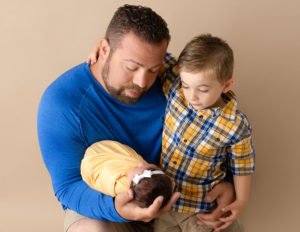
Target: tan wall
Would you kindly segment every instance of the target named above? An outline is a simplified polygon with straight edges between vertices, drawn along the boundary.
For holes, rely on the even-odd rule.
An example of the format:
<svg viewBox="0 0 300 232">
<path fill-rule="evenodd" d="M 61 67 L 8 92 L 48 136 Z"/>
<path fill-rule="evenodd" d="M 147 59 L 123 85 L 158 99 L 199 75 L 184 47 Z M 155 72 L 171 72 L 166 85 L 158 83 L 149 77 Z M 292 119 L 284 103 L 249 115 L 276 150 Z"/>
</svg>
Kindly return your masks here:
<svg viewBox="0 0 300 232">
<path fill-rule="evenodd" d="M 0 0 L 0 56 L 1 71 L 0 100 L 1 106 L 0 135 L 1 151 L 0 186 L 0 230 L 4 232 L 9 231 L 62 231 L 63 213 L 53 194 L 49 177 L 44 166 L 40 155 L 36 133 L 36 115 L 39 99 L 46 86 L 67 69 L 83 61 L 96 41 L 103 35 L 107 24 L 116 8 L 125 3 L 148 5 L 162 15 L 169 24 L 172 36 L 170 51 L 177 55 L 188 40 L 199 33 L 208 32 L 221 37 L 228 41 L 234 50 L 236 59 L 235 74 L 237 82 L 235 88 L 239 98 L 240 108 L 248 115 L 254 130 L 254 140 L 257 153 L 257 170 L 253 178 L 250 202 L 241 219 L 248 232 L 262 232 L 296 231 L 299 227 L 298 223 L 300 200 L 299 171 L 299 132 L 300 64 L 300 26 L 299 1 L 263 0 L 246 1 L 242 0 L 188 0 L 184 1 L 164 0 L 119 1 L 31 0 Z"/>
</svg>

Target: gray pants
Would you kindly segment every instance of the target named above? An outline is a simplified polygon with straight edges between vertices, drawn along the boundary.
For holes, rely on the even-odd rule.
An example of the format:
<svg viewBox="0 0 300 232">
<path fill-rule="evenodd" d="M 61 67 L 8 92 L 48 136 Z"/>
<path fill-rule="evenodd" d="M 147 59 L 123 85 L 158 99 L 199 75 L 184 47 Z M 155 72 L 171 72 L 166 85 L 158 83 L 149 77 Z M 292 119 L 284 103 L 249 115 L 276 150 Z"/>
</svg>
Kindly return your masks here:
<svg viewBox="0 0 300 232">
<path fill-rule="evenodd" d="M 196 214 L 180 213 L 173 211 L 169 211 L 155 220 L 154 225 L 154 232 L 207 232 L 211 232 L 214 230 L 204 225 L 198 225 L 197 222 L 197 218 Z M 235 221 L 227 228 L 221 231 L 224 232 L 242 232 L 244 231 L 241 225 L 236 221 Z"/>
<path fill-rule="evenodd" d="M 153 223 L 135 222 L 125 223 L 107 222 L 110 224 L 107 226 L 111 226 L 113 231 L 120 232 L 153 232 Z M 76 212 L 69 209 L 68 208 L 65 212 L 64 223 L 64 232 L 68 232 L 67 231 L 72 224 L 82 219 L 86 218 L 88 218 L 82 215 L 81 215 Z"/>
</svg>

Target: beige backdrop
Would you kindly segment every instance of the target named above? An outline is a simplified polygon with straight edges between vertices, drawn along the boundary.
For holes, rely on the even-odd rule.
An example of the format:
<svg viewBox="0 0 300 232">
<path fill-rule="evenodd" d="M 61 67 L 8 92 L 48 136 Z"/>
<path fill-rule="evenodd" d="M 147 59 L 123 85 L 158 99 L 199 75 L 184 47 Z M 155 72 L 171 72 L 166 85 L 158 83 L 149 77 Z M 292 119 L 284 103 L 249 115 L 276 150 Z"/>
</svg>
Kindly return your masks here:
<svg viewBox="0 0 300 232">
<path fill-rule="evenodd" d="M 300 188 L 299 183 L 299 129 L 300 65 L 300 27 L 299 0 L 254 0 L 250 1 L 240 0 L 188 0 L 184 1 L 166 0 L 117 1 L 33 0 L 0 0 L 0 57 L 1 70 L 0 101 L 1 105 L 0 136 L 1 148 L 0 189 L 0 232 L 63 231 L 63 212 L 52 191 L 50 180 L 41 158 L 36 133 L 36 113 L 40 97 L 46 87 L 63 72 L 84 60 L 95 42 L 103 35 L 107 24 L 116 8 L 125 3 L 140 4 L 150 6 L 168 21 L 172 37 L 169 51 L 177 55 L 187 41 L 199 33 L 208 32 L 221 37 L 228 41 L 234 50 L 236 62 L 235 69 L 236 84 L 235 89 L 238 95 L 240 108 L 247 114 L 254 129 L 254 139 L 257 155 L 256 173 L 254 174 L 250 201 L 241 219 L 248 232 L 266 232 L 297 231 L 299 227 Z"/>
</svg>

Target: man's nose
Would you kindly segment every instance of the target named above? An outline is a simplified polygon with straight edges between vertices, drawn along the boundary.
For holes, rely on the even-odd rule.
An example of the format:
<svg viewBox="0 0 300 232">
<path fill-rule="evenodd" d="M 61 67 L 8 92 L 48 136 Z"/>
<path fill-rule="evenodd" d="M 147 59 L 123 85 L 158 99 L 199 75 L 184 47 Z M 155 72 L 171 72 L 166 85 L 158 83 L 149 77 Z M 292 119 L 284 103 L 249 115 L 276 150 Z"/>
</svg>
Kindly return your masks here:
<svg viewBox="0 0 300 232">
<path fill-rule="evenodd" d="M 147 85 L 147 75 L 145 71 L 142 70 L 137 73 L 136 74 L 133 79 L 133 84 L 134 84 L 140 87 L 141 88 L 145 88 Z"/>
</svg>

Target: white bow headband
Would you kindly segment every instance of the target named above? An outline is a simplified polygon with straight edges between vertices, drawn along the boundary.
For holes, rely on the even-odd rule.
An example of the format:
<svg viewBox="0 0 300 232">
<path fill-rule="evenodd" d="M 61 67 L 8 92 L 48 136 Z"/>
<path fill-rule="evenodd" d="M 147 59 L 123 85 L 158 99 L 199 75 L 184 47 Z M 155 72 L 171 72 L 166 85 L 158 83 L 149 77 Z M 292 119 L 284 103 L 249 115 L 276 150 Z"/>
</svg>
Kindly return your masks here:
<svg viewBox="0 0 300 232">
<path fill-rule="evenodd" d="M 163 171 L 159 170 L 153 170 L 155 171 L 148 170 L 144 170 L 144 171 L 141 175 L 135 174 L 134 178 L 133 179 L 134 184 L 138 184 L 141 179 L 146 178 L 151 178 L 152 175 L 157 174 L 166 174 Z"/>
</svg>

